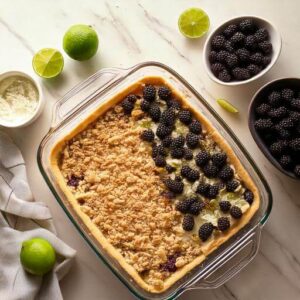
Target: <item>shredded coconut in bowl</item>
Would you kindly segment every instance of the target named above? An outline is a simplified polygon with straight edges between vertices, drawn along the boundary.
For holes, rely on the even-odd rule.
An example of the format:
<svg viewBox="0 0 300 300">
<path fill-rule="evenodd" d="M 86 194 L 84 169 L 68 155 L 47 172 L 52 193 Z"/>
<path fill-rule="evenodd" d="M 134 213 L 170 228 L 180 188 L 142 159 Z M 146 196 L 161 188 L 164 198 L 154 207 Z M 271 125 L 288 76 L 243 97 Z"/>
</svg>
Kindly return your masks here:
<svg viewBox="0 0 300 300">
<path fill-rule="evenodd" d="M 35 111 L 38 105 L 39 95 L 37 88 L 31 80 L 25 77 L 21 76 L 10 76 L 0 81 L 0 124 L 2 120 L 6 123 L 18 124 L 23 122 L 31 117 Z"/>
</svg>

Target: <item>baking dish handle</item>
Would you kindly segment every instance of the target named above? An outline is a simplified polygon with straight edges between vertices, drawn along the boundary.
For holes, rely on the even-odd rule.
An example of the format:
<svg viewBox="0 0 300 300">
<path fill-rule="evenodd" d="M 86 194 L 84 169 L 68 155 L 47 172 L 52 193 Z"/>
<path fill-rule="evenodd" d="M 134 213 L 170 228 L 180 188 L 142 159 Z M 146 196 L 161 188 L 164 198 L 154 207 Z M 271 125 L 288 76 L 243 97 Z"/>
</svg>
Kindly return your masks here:
<svg viewBox="0 0 300 300">
<path fill-rule="evenodd" d="M 258 226 L 241 240 L 239 240 L 223 254 L 219 261 L 201 275 L 202 280 L 197 280 L 189 284 L 185 289 L 196 289 L 217 288 L 224 284 L 236 274 L 242 270 L 256 255 L 259 247 L 261 228 L 262 227 Z"/>
<path fill-rule="evenodd" d="M 99 71 L 94 74 L 88 78 L 84 81 L 80 83 L 73 88 L 59 100 L 55 103 L 53 110 L 52 123 L 51 127 L 53 128 L 58 126 L 62 121 L 67 119 L 72 114 L 76 113 L 80 109 L 88 104 L 91 99 L 100 94 L 109 86 L 114 82 L 121 78 L 128 73 L 131 69 L 107 68 Z"/>
</svg>

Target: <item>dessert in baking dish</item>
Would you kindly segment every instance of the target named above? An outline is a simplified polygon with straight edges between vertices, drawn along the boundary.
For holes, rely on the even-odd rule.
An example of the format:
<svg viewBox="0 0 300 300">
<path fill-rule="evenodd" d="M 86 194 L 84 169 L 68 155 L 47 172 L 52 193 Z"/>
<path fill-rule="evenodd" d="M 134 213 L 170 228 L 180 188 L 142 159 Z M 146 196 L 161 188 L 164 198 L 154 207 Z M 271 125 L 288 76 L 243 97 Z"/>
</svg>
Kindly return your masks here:
<svg viewBox="0 0 300 300">
<path fill-rule="evenodd" d="M 76 128 L 59 142 L 52 151 L 51 164 L 58 184 L 66 196 L 76 213 L 104 249 L 129 273 L 139 286 L 152 293 L 163 292 L 184 275 L 205 260 L 207 256 L 247 224 L 258 208 L 260 200 L 258 190 L 229 145 L 204 116 L 190 105 L 184 97 L 162 77 L 146 77 L 130 86 L 102 105 Z"/>
</svg>

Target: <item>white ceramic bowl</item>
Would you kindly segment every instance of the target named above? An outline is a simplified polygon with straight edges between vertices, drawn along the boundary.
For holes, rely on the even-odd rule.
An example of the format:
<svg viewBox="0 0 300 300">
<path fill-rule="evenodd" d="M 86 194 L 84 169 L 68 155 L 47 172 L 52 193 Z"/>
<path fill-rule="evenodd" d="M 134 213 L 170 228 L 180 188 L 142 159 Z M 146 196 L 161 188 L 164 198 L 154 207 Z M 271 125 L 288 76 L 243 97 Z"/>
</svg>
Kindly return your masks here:
<svg viewBox="0 0 300 300">
<path fill-rule="evenodd" d="M 223 85 L 230 86 L 236 86 L 248 83 L 253 81 L 261 77 L 270 70 L 277 60 L 281 51 L 281 44 L 282 46 L 281 37 L 279 32 L 273 24 L 266 20 L 262 18 L 254 16 L 242 16 L 233 18 L 225 22 L 219 26 L 212 32 L 211 32 L 206 41 L 204 46 L 203 57 L 204 66 L 206 71 L 211 79 L 216 82 Z M 259 73 L 249 79 L 241 81 L 224 82 L 218 79 L 212 72 L 210 66 L 209 57 L 208 59 L 211 48 L 211 41 L 214 36 L 222 31 L 230 24 L 234 23 L 238 23 L 242 20 L 248 18 L 253 19 L 256 24 L 260 27 L 266 28 L 269 33 L 270 37 L 270 42 L 272 43 L 273 49 L 271 60 L 268 66 Z"/>
<path fill-rule="evenodd" d="M 24 127 L 30 124 L 38 118 L 38 117 L 41 113 L 44 107 L 45 103 L 41 86 L 40 85 L 35 79 L 26 73 L 19 71 L 7 71 L 9 72 L 5 72 L 0 75 L 0 82 L 6 78 L 14 76 L 19 76 L 24 77 L 31 81 L 36 88 L 38 92 L 38 104 L 35 110 L 30 117 L 25 119 L 20 122 L 16 123 L 10 122 L 3 120 L 0 117 L 0 126 L 3 126 L 9 128 L 15 128 Z"/>
</svg>

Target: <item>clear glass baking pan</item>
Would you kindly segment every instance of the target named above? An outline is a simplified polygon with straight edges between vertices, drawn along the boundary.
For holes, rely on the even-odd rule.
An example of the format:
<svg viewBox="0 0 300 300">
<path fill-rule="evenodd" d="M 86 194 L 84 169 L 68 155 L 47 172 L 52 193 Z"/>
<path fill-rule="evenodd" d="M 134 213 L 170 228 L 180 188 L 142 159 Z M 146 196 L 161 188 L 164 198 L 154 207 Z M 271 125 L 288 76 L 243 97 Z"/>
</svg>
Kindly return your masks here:
<svg viewBox="0 0 300 300">
<path fill-rule="evenodd" d="M 51 127 L 39 146 L 37 157 L 39 168 L 44 178 L 56 199 L 79 232 L 96 254 L 128 288 L 135 296 L 141 299 L 175 299 L 185 291 L 191 289 L 202 289 L 219 287 L 235 275 L 253 259 L 258 251 L 261 231 L 270 214 L 272 206 L 272 196 L 267 182 L 247 152 L 234 134 L 224 122 L 208 104 L 204 98 L 209 97 L 203 88 L 202 96 L 185 80 L 176 72 L 163 64 L 155 62 L 145 62 L 128 69 L 120 69 L 114 68 L 101 70 L 76 86 L 57 102 L 53 111 L 53 119 Z M 219 131 L 231 146 L 259 189 L 261 201 L 259 209 L 249 223 L 234 236 L 215 251 L 202 263 L 187 274 L 165 291 L 159 294 L 154 294 L 146 291 L 137 285 L 126 271 L 111 257 L 105 251 L 97 241 L 89 232 L 87 228 L 73 210 L 64 194 L 55 181 L 50 166 L 50 156 L 53 146 L 90 114 L 115 94 L 142 78 L 149 75 L 165 77 L 177 90 L 181 91 L 189 102 L 212 122 L 213 126 Z"/>
</svg>

